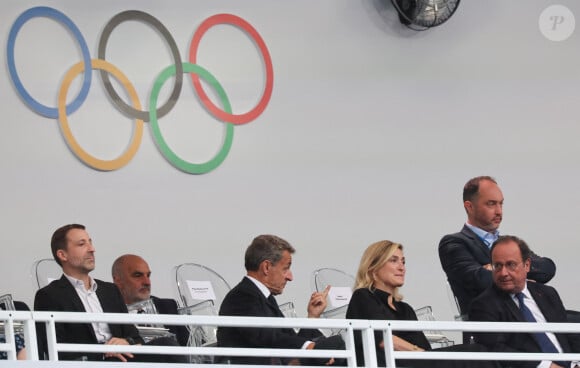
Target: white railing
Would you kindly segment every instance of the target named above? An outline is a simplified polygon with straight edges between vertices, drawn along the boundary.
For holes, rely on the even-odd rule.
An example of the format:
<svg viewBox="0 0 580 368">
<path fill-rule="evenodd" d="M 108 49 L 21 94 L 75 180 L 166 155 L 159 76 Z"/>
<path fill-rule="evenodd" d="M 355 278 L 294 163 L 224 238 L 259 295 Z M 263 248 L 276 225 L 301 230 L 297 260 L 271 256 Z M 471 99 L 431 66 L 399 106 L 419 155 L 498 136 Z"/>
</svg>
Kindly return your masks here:
<svg viewBox="0 0 580 368">
<path fill-rule="evenodd" d="M 550 360 L 580 361 L 580 354 L 514 353 L 435 352 L 402 352 L 393 350 L 392 330 L 422 330 L 500 332 L 527 332 L 544 331 L 568 333 L 580 333 L 580 324 L 570 323 L 502 323 L 439 321 L 395 321 L 287 318 L 232 317 L 180 315 L 106 314 L 50 312 L 0 311 L 0 320 L 3 324 L 6 343 L 0 345 L 0 350 L 8 353 L 8 361 L 0 361 L 0 367 L 48 367 L 63 368 L 69 366 L 78 367 L 79 362 L 69 362 L 57 361 L 57 352 L 122 352 L 156 354 L 220 356 L 250 356 L 273 357 L 318 358 L 344 358 L 349 367 L 356 367 L 356 360 L 353 331 L 361 330 L 366 367 L 377 367 L 374 332 L 383 330 L 387 368 L 396 367 L 394 359 L 501 360 L 527 360 L 531 361 Z M 141 346 L 137 345 L 128 346 L 87 344 L 65 344 L 56 342 L 55 323 L 60 322 L 85 323 L 97 322 L 176 325 L 195 325 L 245 327 L 268 327 L 338 329 L 343 329 L 343 338 L 346 346 L 345 350 L 258 349 L 206 347 Z M 46 323 L 49 361 L 38 361 L 35 322 Z M 14 328 L 22 329 L 26 343 L 28 361 L 14 361 L 16 354 L 14 342 Z M 153 367 L 161 365 L 153 363 L 137 363 L 83 362 L 82 367 Z"/>
</svg>

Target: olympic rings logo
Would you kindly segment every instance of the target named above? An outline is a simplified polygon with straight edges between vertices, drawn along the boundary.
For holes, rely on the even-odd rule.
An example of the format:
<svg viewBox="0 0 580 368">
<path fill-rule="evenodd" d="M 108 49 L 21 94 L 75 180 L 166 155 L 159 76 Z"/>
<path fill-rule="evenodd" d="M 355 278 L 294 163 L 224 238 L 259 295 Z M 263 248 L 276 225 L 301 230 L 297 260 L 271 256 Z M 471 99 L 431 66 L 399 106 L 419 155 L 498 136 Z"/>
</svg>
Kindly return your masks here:
<svg viewBox="0 0 580 368">
<path fill-rule="evenodd" d="M 109 20 L 102 33 L 98 45 L 98 59 L 92 59 L 85 41 L 80 31 L 70 18 L 58 10 L 48 7 L 33 7 L 22 13 L 15 21 L 10 30 L 7 45 L 7 60 L 10 76 L 17 92 L 28 107 L 38 114 L 58 120 L 63 135 L 68 146 L 79 159 L 87 165 L 98 170 L 109 171 L 119 169 L 128 163 L 135 155 L 141 143 L 145 122 L 149 122 L 154 140 L 162 154 L 173 166 L 187 173 L 200 174 L 206 173 L 216 168 L 224 161 L 230 150 L 233 140 L 234 126 L 251 122 L 261 114 L 269 103 L 273 88 L 273 69 L 271 57 L 265 43 L 253 26 L 243 19 L 231 14 L 217 14 L 206 19 L 202 22 L 193 35 L 189 50 L 189 62 L 181 62 L 181 57 L 175 41 L 167 29 L 159 20 L 147 13 L 136 10 L 130 10 L 119 13 Z M 20 79 L 16 69 L 14 52 L 17 34 L 26 22 L 37 17 L 46 17 L 61 23 L 73 34 L 80 47 L 83 60 L 72 66 L 65 75 L 62 81 L 57 100 L 57 107 L 44 106 L 29 94 Z M 256 106 L 246 113 L 234 114 L 225 90 L 213 75 L 206 69 L 196 64 L 198 47 L 203 36 L 211 27 L 221 24 L 233 25 L 248 34 L 259 48 L 265 66 L 266 80 L 263 94 Z M 117 67 L 106 61 L 106 50 L 107 42 L 115 27 L 128 20 L 136 20 L 147 24 L 156 29 L 167 42 L 175 64 L 167 67 L 157 76 L 149 98 L 149 110 L 143 110 L 133 85 Z M 221 147 L 214 157 L 204 163 L 192 163 L 181 158 L 170 148 L 160 131 L 158 120 L 172 110 L 179 97 L 183 83 L 183 73 L 189 73 L 195 90 L 205 108 L 225 125 L 225 136 Z M 119 157 L 111 160 L 102 160 L 92 155 L 82 148 L 73 135 L 68 122 L 68 116 L 78 110 L 86 99 L 92 82 L 92 70 L 99 70 L 106 91 L 118 109 L 135 120 L 135 126 L 129 145 Z M 164 83 L 175 75 L 174 87 L 167 101 L 162 106 L 157 107 L 159 93 Z M 72 81 L 82 72 L 84 78 L 79 93 L 68 105 L 67 94 Z M 131 101 L 132 106 L 124 102 L 113 87 L 109 75 L 113 75 L 124 88 Z M 202 88 L 200 78 L 215 90 L 221 103 L 221 108 L 213 103 Z"/>
</svg>

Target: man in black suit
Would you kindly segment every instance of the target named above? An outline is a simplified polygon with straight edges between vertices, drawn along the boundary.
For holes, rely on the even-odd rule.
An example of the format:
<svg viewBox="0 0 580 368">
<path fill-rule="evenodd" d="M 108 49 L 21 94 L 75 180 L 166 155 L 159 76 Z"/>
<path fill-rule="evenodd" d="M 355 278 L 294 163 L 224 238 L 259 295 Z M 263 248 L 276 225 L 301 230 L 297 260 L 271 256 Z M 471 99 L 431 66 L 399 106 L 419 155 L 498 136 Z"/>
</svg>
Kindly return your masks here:
<svg viewBox="0 0 580 368">
<path fill-rule="evenodd" d="M 285 240 L 273 235 L 261 235 L 256 237 L 246 251 L 245 256 L 245 266 L 247 273 L 240 283 L 227 294 L 220 308 L 219 315 L 234 316 L 283 317 L 274 296 L 282 293 L 287 282 L 294 278 L 290 269 L 294 248 Z M 218 346 L 223 347 L 306 349 L 321 348 L 343 349 L 344 344 L 338 335 L 325 340 L 319 330 L 302 329 L 297 334 L 293 329 L 281 328 L 246 328 L 220 327 L 217 334 Z M 255 357 L 230 357 L 225 359 L 234 364 L 295 364 L 300 362 L 296 359 L 286 359 Z M 313 293 L 308 304 L 308 317 L 317 319 L 326 308 L 328 288 L 323 293 L 317 292 Z M 326 363 L 332 364 L 335 360 L 332 359 Z"/>
<path fill-rule="evenodd" d="M 152 300 L 158 313 L 163 314 L 178 314 L 176 301 L 174 299 L 160 298 L 151 295 L 151 271 L 147 262 L 140 256 L 130 254 L 126 254 L 117 258 L 113 264 L 112 269 L 112 276 L 114 284 L 119 288 L 126 305 L 137 303 L 148 299 Z M 175 335 L 177 340 L 181 346 L 187 346 L 189 336 L 189 332 L 185 326 L 180 325 L 178 326 L 169 326 L 169 331 Z"/>
<path fill-rule="evenodd" d="M 51 248 L 54 259 L 62 267 L 63 276 L 36 292 L 34 304 L 34 309 L 40 311 L 86 312 L 97 313 L 127 313 L 127 308 L 118 289 L 114 284 L 94 279 L 89 274 L 95 267 L 95 249 L 84 225 L 76 224 L 69 224 L 61 227 L 54 232 L 51 241 Z M 144 344 L 135 325 L 130 324 L 92 323 L 57 323 L 56 328 L 56 336 L 59 343 L 103 344 L 118 345 Z M 59 353 L 59 359 L 66 360 L 120 360 L 124 362 L 131 360 L 145 362 L 186 362 L 185 356 L 151 355 L 142 354 L 135 356 L 130 353 Z M 40 359 L 47 351 L 45 327 L 44 323 L 38 323 L 37 327 Z M 172 341 L 153 341 L 149 345 L 178 345 Z"/>
<path fill-rule="evenodd" d="M 567 314 L 562 302 L 556 290 L 552 287 L 535 282 L 528 282 L 527 277 L 531 267 L 531 251 L 524 241 L 514 236 L 501 236 L 493 245 L 491 249 L 493 280 L 493 284 L 488 288 L 472 302 L 468 317 L 473 321 L 514 322 L 567 322 Z M 490 351 L 499 352 L 555 352 L 576 353 L 580 352 L 580 335 L 576 334 L 546 333 L 499 333 L 474 333 L 476 341 L 486 346 Z M 572 365 L 568 362 L 548 362 L 520 361 L 518 362 L 501 362 L 504 367 L 548 367 L 552 368 L 561 367 L 577 367 L 576 362 Z"/>
<path fill-rule="evenodd" d="M 119 291 L 114 284 L 94 279 L 89 274 L 95 267 L 95 249 L 84 225 L 70 224 L 57 229 L 52 236 L 51 247 L 53 257 L 63 270 L 62 277 L 37 291 L 34 302 L 34 309 L 38 311 L 47 311 L 109 313 L 127 313 L 127 309 Z M 104 344 L 121 345 L 141 344 L 143 341 L 134 325 L 99 323 L 58 323 L 55 328 L 58 343 Z M 122 361 L 133 358 L 133 354 L 127 353 L 59 353 L 59 360 L 76 360 L 80 359 L 99 360 L 106 358 L 116 358 Z M 46 336 L 44 323 L 38 323 L 38 330 L 41 359 L 46 351 Z"/>
<path fill-rule="evenodd" d="M 463 191 L 463 201 L 465 210 L 467 214 L 467 221 L 460 232 L 444 236 L 439 243 L 439 258 L 451 288 L 459 303 L 460 311 L 464 315 L 468 312 L 471 301 L 492 284 L 490 248 L 499 235 L 498 229 L 503 217 L 503 207 L 504 197 L 494 178 L 487 176 L 480 176 L 470 179 L 465 185 Z M 552 260 L 532 253 L 531 258 L 531 267 L 528 278 L 544 284 L 552 279 L 555 274 L 556 267 Z"/>
</svg>

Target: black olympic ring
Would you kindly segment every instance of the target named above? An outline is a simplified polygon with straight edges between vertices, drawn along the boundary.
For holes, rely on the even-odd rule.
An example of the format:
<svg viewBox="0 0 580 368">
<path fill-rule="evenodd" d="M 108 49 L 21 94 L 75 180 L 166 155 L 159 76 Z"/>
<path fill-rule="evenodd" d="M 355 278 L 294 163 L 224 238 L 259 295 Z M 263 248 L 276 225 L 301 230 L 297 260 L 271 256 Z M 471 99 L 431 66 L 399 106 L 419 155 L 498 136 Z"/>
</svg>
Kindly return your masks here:
<svg viewBox="0 0 580 368">
<path fill-rule="evenodd" d="M 162 117 L 169 113 L 176 103 L 180 95 L 183 82 L 183 68 L 179 51 L 176 42 L 167 29 L 158 19 L 147 13 L 136 10 L 128 10 L 115 15 L 105 26 L 99 41 L 98 48 L 98 58 L 106 61 L 106 44 L 114 28 L 123 22 L 131 20 L 138 20 L 149 24 L 159 31 L 166 40 L 170 48 L 176 67 L 175 84 L 172 92 L 165 104 L 157 109 L 157 116 Z M 138 110 L 124 102 L 114 89 L 110 80 L 109 73 L 101 69 L 101 77 L 106 90 L 118 108 L 130 116 L 148 122 L 150 121 L 150 115 L 149 111 Z"/>
</svg>

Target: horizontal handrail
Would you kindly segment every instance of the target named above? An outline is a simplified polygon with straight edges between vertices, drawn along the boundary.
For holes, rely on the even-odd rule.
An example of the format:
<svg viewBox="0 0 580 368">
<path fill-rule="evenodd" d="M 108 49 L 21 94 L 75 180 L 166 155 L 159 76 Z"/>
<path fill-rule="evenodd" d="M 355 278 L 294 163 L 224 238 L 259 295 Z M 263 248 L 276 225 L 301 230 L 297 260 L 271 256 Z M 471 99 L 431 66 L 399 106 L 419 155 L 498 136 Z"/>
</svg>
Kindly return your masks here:
<svg viewBox="0 0 580 368">
<path fill-rule="evenodd" d="M 502 323 L 465 321 L 395 321 L 258 317 L 209 316 L 185 315 L 92 313 L 29 311 L 0 311 L 0 322 L 5 328 L 7 343 L 0 344 L 0 351 L 8 351 L 8 360 L 14 360 L 16 354 L 13 342 L 15 325 L 22 324 L 26 342 L 28 360 L 37 360 L 36 332 L 35 323 L 46 323 L 48 344 L 53 349 L 49 353 L 51 359 L 57 359 L 56 352 L 122 352 L 156 354 L 263 357 L 330 358 L 344 358 L 351 367 L 356 366 L 353 331 L 361 331 L 365 355 L 366 366 L 376 366 L 374 331 L 382 331 L 385 338 L 385 355 L 388 367 L 395 367 L 395 359 L 501 360 L 509 361 L 516 360 L 538 361 L 543 360 L 560 360 L 580 361 L 580 353 L 525 353 L 465 352 L 448 351 L 432 352 L 412 352 L 394 351 L 391 341 L 393 331 L 435 330 L 448 331 L 509 332 L 530 332 L 545 331 L 563 333 L 580 333 L 580 324 L 570 323 Z M 130 345 L 74 344 L 57 343 L 54 339 L 55 324 L 60 322 L 75 323 L 84 323 L 99 322 L 123 324 L 203 325 L 223 327 L 298 328 L 342 329 L 346 346 L 346 350 L 320 350 L 249 348 L 148 346 Z M 0 367 L 4 366 L 0 360 Z"/>
</svg>

